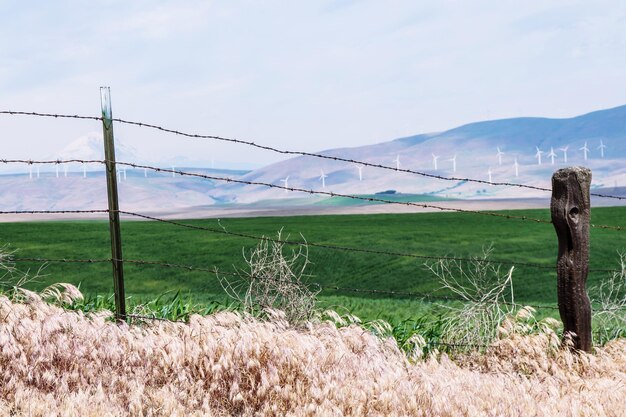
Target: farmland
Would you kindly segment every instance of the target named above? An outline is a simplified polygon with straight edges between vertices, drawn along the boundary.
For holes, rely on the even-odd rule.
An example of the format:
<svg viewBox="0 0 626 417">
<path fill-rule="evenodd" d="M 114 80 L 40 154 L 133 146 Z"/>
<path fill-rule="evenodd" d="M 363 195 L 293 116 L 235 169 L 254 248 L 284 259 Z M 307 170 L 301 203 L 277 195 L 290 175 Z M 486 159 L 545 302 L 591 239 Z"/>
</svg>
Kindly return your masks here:
<svg viewBox="0 0 626 417">
<path fill-rule="evenodd" d="M 259 242 L 252 239 L 224 234 L 225 232 L 274 237 L 279 230 L 291 240 L 349 247 L 432 256 L 480 256 L 483 247 L 493 246 L 493 259 L 552 266 L 556 256 L 556 239 L 552 225 L 462 213 L 423 213 L 408 214 L 278 217 L 229 219 L 181 220 L 184 224 L 215 229 L 216 233 L 149 221 L 124 221 L 122 229 L 125 258 L 165 262 L 231 271 L 235 268 L 245 268 L 242 251 L 253 247 Z M 432 273 L 425 268 L 423 259 L 309 247 L 309 281 L 320 285 L 369 290 L 430 293 L 439 289 L 440 285 Z M 15 257 L 59 259 L 104 259 L 110 257 L 108 223 L 100 221 L 48 221 L 50 222 L 2 223 L 0 239 L 18 252 Z M 127 294 L 137 299 L 148 299 L 169 291 L 178 291 L 199 304 L 214 300 L 225 302 L 224 293 L 214 273 L 148 265 L 135 265 L 128 263 L 125 268 Z M 319 300 L 323 306 L 343 306 L 365 319 L 382 318 L 394 321 L 422 314 L 425 306 L 421 301 L 409 298 L 331 290 L 323 290 Z M 78 285 L 87 296 L 98 294 L 107 295 L 113 290 L 109 263 L 49 263 L 39 281 L 28 284 L 36 290 L 54 282 L 68 282 Z M 556 299 L 555 272 L 517 265 L 513 276 L 516 300 L 520 302 L 554 304 Z M 594 228 L 591 232 L 590 268 L 616 268 L 618 259 L 617 252 L 626 248 L 624 232 Z M 592 223 L 625 226 L 626 207 L 593 209 Z M 549 210 L 520 210 L 498 213 L 549 219 Z M 606 272 L 591 272 L 588 285 L 593 286 L 606 277 Z M 19 262 L 20 269 L 36 270 L 42 262 Z"/>
</svg>

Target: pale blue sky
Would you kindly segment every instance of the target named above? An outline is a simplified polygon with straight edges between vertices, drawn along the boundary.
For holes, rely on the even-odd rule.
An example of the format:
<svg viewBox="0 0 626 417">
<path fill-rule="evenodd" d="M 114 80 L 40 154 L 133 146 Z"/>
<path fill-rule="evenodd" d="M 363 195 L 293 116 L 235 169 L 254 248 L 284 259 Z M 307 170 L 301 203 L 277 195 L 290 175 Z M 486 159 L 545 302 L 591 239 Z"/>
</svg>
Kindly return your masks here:
<svg viewBox="0 0 626 417">
<path fill-rule="evenodd" d="M 0 109 L 99 115 L 99 85 L 112 86 L 113 116 L 159 124 L 186 131 L 249 139 L 267 145 L 312 151 L 335 147 L 370 144 L 422 132 L 444 130 L 471 121 L 520 116 L 567 117 L 626 103 L 626 3 L 619 1 L 290 1 L 170 1 L 146 0 L 36 1 L 0 0 Z M 279 156 L 242 147 L 191 141 L 144 130 L 116 126 L 116 135 L 151 159 L 180 155 L 195 159 L 215 159 L 220 163 L 246 162 L 260 165 L 277 160 Z M 0 118 L 0 132 L 5 157 L 42 157 L 58 151 L 78 136 L 100 128 L 96 123 Z"/>
</svg>

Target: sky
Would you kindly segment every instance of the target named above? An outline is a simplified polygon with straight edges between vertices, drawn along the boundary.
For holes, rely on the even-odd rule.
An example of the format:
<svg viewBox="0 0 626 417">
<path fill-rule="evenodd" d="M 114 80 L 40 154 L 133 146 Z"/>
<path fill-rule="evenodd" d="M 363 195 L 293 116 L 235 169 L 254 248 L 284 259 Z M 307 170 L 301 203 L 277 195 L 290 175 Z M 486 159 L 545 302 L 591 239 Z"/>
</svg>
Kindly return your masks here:
<svg viewBox="0 0 626 417">
<path fill-rule="evenodd" d="M 110 86 L 114 117 L 155 124 L 187 132 L 238 138 L 281 148 L 308 151 L 372 144 L 420 133 L 440 131 L 475 121 L 524 116 L 569 117 L 626 103 L 626 3 L 618 0 L 492 1 L 300 1 L 92 0 L 38 1 L 0 0 L 0 109 L 100 116 L 99 86 Z M 145 129 L 115 125 L 116 139 L 136 149 L 142 160 L 164 161 L 174 157 L 210 161 L 221 167 L 256 167 L 280 160 L 283 156 L 238 145 L 182 138 Z M 0 116 L 3 158 L 37 159 L 53 155 L 79 137 L 101 129 L 99 122 Z"/>
</svg>

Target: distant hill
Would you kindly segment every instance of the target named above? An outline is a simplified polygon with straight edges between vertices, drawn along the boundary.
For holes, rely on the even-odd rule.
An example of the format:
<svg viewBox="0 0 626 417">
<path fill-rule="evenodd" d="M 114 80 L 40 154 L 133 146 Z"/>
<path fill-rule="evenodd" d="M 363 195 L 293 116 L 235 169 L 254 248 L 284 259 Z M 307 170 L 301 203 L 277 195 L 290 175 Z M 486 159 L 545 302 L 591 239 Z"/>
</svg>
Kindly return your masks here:
<svg viewBox="0 0 626 417">
<path fill-rule="evenodd" d="M 567 165 L 585 165 L 593 170 L 594 177 L 593 186 L 609 188 L 626 185 L 626 106 L 598 111 L 567 119 L 554 119 L 525 117 L 472 123 L 442 132 L 416 135 L 374 145 L 326 150 L 321 154 L 394 167 L 399 156 L 401 167 L 447 177 L 473 178 L 492 181 L 517 183 L 549 187 L 552 171 Z M 254 170 L 242 179 L 283 185 L 282 180 L 288 177 L 289 186 L 308 189 L 322 189 L 321 175 L 323 170 L 326 191 L 354 194 L 373 194 L 389 189 L 402 193 L 434 195 L 457 198 L 503 198 L 545 196 L 545 194 L 512 187 L 493 187 L 467 182 L 446 181 L 366 167 L 362 169 L 362 181 L 357 165 L 308 157 L 297 157 Z M 249 202 L 274 198 L 303 198 L 301 194 L 253 186 L 227 185 L 219 189 L 226 195 L 237 195 L 236 201 Z M 540 166 L 536 156 L 537 146 L 542 152 Z M 581 149 L 586 143 L 588 149 L 586 161 Z M 436 170 L 432 154 L 438 157 Z M 554 152 L 554 166 L 550 155 L 551 148 Z M 599 146 L 605 146 L 603 158 Z M 456 172 L 452 160 L 456 156 Z M 498 155 L 498 147 L 501 152 L 501 165 Z M 516 177 L 515 160 L 518 164 Z"/>
<path fill-rule="evenodd" d="M 471 123 L 442 132 L 415 135 L 373 145 L 325 150 L 321 154 L 395 167 L 399 157 L 400 167 L 446 177 L 469 178 L 550 187 L 551 174 L 557 169 L 569 165 L 585 165 L 593 170 L 593 188 L 602 188 L 605 193 L 623 193 L 626 185 L 626 105 L 566 119 L 531 118 L 527 117 Z M 451 199 L 479 199 L 548 198 L 547 193 L 515 187 L 485 185 L 460 180 L 448 181 L 369 167 L 360 167 L 355 164 L 309 157 L 295 157 L 251 171 L 243 170 L 217 170 L 204 167 L 186 168 L 185 160 L 178 160 L 177 169 L 192 170 L 211 175 L 282 185 L 286 182 L 291 187 L 327 191 L 346 194 L 384 197 L 388 190 L 394 190 L 394 198 L 403 201 L 427 201 Z M 247 204 L 278 206 L 321 206 L 320 197 L 261 186 L 245 185 L 148 172 L 127 169 L 126 179 L 120 179 L 121 206 L 129 210 L 176 210 L 187 207 Z M 57 179 L 54 167 L 42 167 L 40 179 L 31 170 L 35 167 L 19 167 L 21 174 L 0 175 L 0 207 L 4 210 L 27 209 L 31 210 L 93 208 L 106 208 L 106 191 L 101 164 L 89 166 L 87 178 L 83 178 L 82 164 L 71 164 L 66 178 L 63 167 Z M 76 140 L 51 158 L 103 159 L 100 133 L 92 133 Z M 116 151 L 119 160 L 140 162 L 134 149 L 118 144 Z M 537 147 L 542 151 L 540 165 L 536 156 Z M 338 201 L 339 205 L 354 204 L 354 201 Z M 172 161 L 163 161 L 161 166 L 171 167 Z M 581 148 L 587 143 L 587 159 Z M 433 155 L 437 157 L 436 170 Z M 554 165 L 550 152 L 554 152 Z"/>
</svg>

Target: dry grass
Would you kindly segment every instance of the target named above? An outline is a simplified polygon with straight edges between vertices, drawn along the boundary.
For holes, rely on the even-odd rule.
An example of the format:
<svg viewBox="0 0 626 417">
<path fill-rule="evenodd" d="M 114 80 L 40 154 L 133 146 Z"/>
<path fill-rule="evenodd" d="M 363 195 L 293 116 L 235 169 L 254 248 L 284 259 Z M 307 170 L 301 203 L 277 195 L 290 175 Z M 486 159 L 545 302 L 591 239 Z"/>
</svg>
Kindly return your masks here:
<svg viewBox="0 0 626 417">
<path fill-rule="evenodd" d="M 192 316 L 189 324 L 159 322 L 146 326 L 118 325 L 106 319 L 109 313 L 85 315 L 47 304 L 35 294 L 29 293 L 22 303 L 0 296 L 0 415 L 68 415 L 227 416 L 522 416 L 626 416 L 626 340 L 612 341 L 592 356 L 559 349 L 560 342 L 548 325 L 538 334 L 528 335 L 516 328 L 516 320 L 508 319 L 500 330 L 507 337 L 494 343 L 486 353 L 467 355 L 450 360 L 446 356 L 410 363 L 392 339 L 383 340 L 354 325 L 338 329 L 332 323 L 322 322 L 294 330 L 278 313 L 271 321 L 262 322 L 227 311 L 207 317 Z"/>
</svg>

